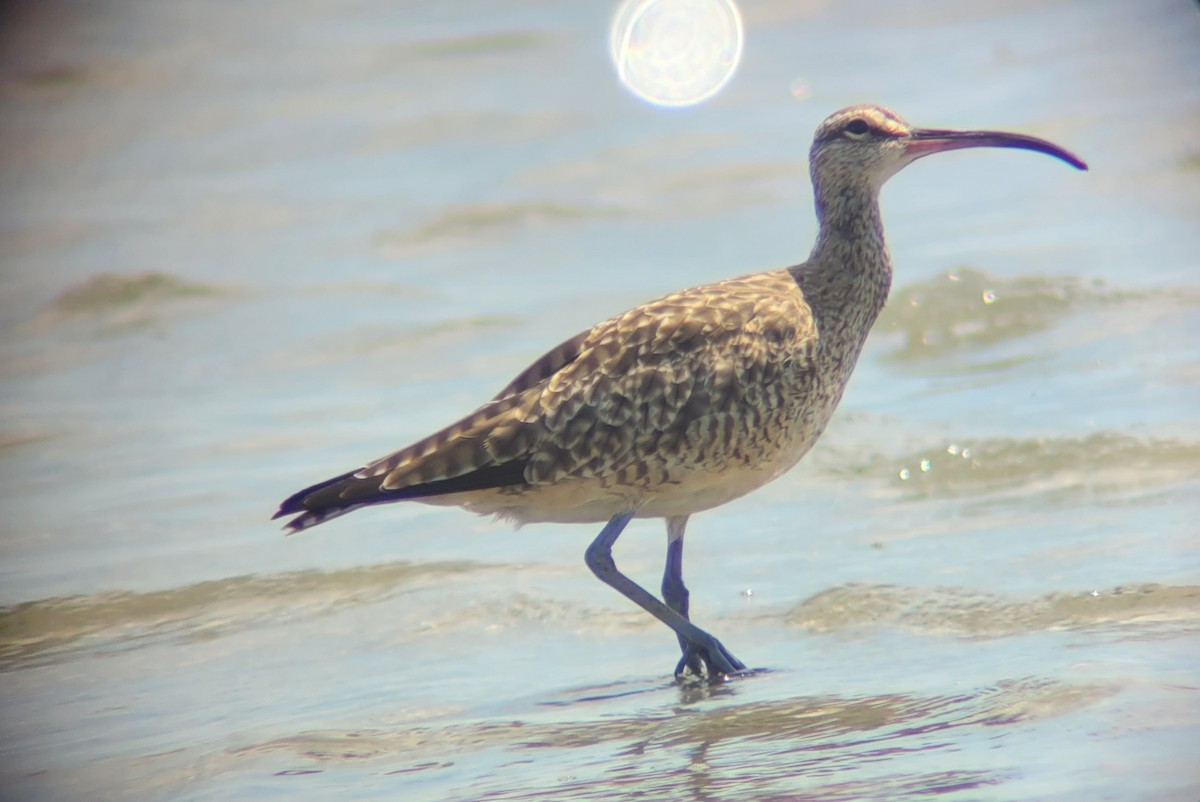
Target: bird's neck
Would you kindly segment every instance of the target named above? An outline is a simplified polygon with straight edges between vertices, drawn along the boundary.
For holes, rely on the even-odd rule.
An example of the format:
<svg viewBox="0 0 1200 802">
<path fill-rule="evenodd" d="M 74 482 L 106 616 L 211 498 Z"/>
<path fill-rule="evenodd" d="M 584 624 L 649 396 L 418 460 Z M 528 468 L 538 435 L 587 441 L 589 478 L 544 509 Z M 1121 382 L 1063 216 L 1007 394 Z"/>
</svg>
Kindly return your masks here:
<svg viewBox="0 0 1200 802">
<path fill-rule="evenodd" d="M 825 197 L 818 188 L 816 200 L 819 229 L 817 241 L 808 261 L 798 269 L 797 278 L 809 303 L 813 308 L 861 333 L 863 339 L 885 304 L 891 284 L 892 266 L 885 242 L 878 200 L 878 190 L 870 186 L 842 187 L 833 197 Z"/>
</svg>

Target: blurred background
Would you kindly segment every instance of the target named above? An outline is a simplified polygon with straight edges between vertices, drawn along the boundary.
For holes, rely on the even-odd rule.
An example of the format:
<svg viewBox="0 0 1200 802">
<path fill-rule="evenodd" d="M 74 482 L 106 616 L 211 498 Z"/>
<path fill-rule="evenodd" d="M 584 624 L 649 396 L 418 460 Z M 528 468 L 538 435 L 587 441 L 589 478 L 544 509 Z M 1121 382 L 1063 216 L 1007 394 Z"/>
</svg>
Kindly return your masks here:
<svg viewBox="0 0 1200 802">
<path fill-rule="evenodd" d="M 1196 799 L 1200 788 L 1200 640 L 1200 12 L 1187 1 L 739 0 L 740 19 L 714 1 L 672 4 L 655 41 L 647 5 L 620 13 L 616 2 L 298 0 L 21 2 L 0 8 L 0 799 L 617 799 Z M 667 630 L 590 576 L 582 560 L 596 527 L 540 525 L 518 531 L 456 510 L 409 505 L 367 510 L 288 539 L 267 519 L 285 495 L 405 445 L 471 410 L 552 345 L 599 320 L 679 287 L 802 262 L 816 234 L 805 155 L 815 126 L 833 110 L 858 101 L 887 105 L 918 126 L 1012 130 L 1052 139 L 1090 162 L 1088 174 L 1026 151 L 966 151 L 922 161 L 887 184 L 882 202 L 896 273 L 892 296 L 827 436 L 798 468 L 756 494 L 692 519 L 686 564 L 695 619 L 765 674 L 706 691 L 670 682 L 678 647 Z M 615 552 L 619 566 L 655 589 L 665 550 L 661 522 L 634 522 Z M 702 19 L 717 21 L 696 65 L 673 57 Z"/>
</svg>

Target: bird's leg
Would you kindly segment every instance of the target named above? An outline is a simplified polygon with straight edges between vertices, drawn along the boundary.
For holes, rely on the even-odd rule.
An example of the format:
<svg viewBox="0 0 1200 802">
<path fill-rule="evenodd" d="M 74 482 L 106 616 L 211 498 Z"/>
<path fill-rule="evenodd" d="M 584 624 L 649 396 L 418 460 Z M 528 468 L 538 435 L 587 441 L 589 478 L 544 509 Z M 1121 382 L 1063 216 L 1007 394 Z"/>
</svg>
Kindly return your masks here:
<svg viewBox="0 0 1200 802">
<path fill-rule="evenodd" d="M 633 515 L 631 511 L 613 516 L 585 552 L 586 564 L 598 578 L 621 593 L 672 629 L 681 640 L 686 656 L 689 649 L 708 667 L 708 673 L 711 678 L 744 671 L 746 667 L 728 652 L 715 637 L 702 630 L 621 573 L 617 568 L 611 554 L 612 547 Z"/>
<path fill-rule="evenodd" d="M 688 516 L 683 516 L 667 518 L 668 541 L 666 561 L 661 588 L 663 599 L 669 607 L 684 618 L 689 620 L 689 592 L 683 580 L 682 569 L 683 540 Z M 683 676 L 686 669 L 696 676 L 703 676 L 703 668 L 700 658 L 683 637 L 678 636 L 682 656 L 675 670 L 675 676 Z"/>
</svg>

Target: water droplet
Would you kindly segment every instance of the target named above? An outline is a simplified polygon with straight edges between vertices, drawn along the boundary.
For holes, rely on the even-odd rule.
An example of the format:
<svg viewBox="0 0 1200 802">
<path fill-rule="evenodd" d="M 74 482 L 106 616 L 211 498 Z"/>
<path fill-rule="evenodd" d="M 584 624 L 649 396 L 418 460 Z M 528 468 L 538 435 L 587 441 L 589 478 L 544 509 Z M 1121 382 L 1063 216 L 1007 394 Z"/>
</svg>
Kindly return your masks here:
<svg viewBox="0 0 1200 802">
<path fill-rule="evenodd" d="M 959 453 L 959 449 L 957 445 L 952 443 L 947 447 L 946 452 L 951 455 L 954 456 Z"/>
<path fill-rule="evenodd" d="M 907 481 L 910 477 L 910 471 L 906 468 L 902 468 L 899 472 L 899 478 L 903 481 Z"/>
<path fill-rule="evenodd" d="M 982 299 L 984 303 L 989 305 L 993 303 L 997 300 L 996 294 L 991 290 L 985 290 L 982 295 Z"/>
<path fill-rule="evenodd" d="M 931 463 L 929 459 L 922 459 L 919 464 L 920 470 L 923 472 L 928 472 L 931 468 Z"/>
<path fill-rule="evenodd" d="M 956 282 L 960 280 L 960 276 L 957 272 L 952 272 L 947 275 L 948 280 L 952 282 Z"/>
<path fill-rule="evenodd" d="M 753 596 L 753 590 L 749 588 L 742 590 L 741 595 L 745 598 L 749 598 Z"/>
<path fill-rule="evenodd" d="M 970 448 L 963 448 L 961 452 L 962 458 L 966 459 L 970 459 L 972 453 Z"/>
</svg>

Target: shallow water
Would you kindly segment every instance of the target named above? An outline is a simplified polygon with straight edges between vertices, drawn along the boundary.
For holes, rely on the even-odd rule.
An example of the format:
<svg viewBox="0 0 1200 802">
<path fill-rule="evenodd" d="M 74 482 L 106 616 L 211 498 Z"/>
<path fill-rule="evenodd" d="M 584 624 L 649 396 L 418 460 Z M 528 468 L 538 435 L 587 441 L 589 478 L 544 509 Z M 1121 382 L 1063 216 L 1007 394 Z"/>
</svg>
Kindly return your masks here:
<svg viewBox="0 0 1200 802">
<path fill-rule="evenodd" d="M 655 110 L 621 90 L 606 57 L 609 4 L 390 3 L 241 4 L 116 2 L 85 7 L 26 5 L 0 31 L 0 260 L 0 410 L 0 789 L 10 799 L 826 799 L 1195 800 L 1200 794 L 1200 429 L 1200 142 L 1200 15 L 1190 3 L 742 2 L 747 36 L 743 66 L 718 98 L 693 110 Z M 472 408 L 553 343 L 610 314 L 678 287 L 803 260 L 814 233 L 804 155 L 812 129 L 830 110 L 862 100 L 887 104 L 920 125 L 1024 130 L 1063 143 L 1091 163 L 1087 174 L 1030 153 L 974 151 L 926 160 L 889 183 L 883 205 L 897 273 L 893 294 L 827 436 L 796 470 L 751 496 L 692 520 L 686 560 L 694 617 L 762 673 L 712 688 L 674 685 L 675 638 L 589 575 L 581 560 L 589 527 L 540 525 L 518 531 L 461 512 L 413 505 L 361 512 L 286 540 L 266 518 L 285 494 L 405 444 Z M 637 522 L 617 547 L 619 565 L 653 588 L 664 556 L 661 524 Z"/>
</svg>

